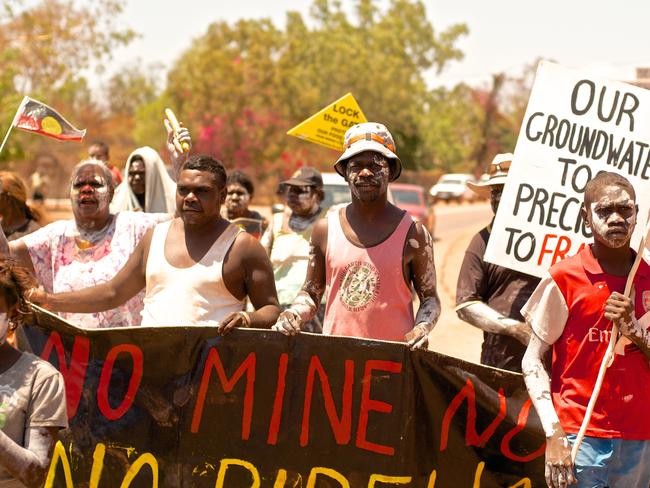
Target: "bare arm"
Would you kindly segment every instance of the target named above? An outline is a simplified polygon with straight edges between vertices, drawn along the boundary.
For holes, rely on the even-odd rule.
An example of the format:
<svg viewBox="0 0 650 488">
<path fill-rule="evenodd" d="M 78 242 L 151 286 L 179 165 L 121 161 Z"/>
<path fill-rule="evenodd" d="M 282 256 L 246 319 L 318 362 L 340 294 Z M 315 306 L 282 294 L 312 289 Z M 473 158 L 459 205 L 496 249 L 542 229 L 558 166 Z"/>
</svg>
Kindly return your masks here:
<svg viewBox="0 0 650 488">
<path fill-rule="evenodd" d="M 78 313 L 93 313 L 112 309 L 126 302 L 146 286 L 146 262 L 153 229 L 150 229 L 140 241 L 124 266 L 109 282 L 79 290 L 64 293 L 50 294 L 34 291 L 29 298 L 36 303 L 42 303 L 49 309 L 54 311 Z"/>
<path fill-rule="evenodd" d="M 437 291 L 437 279 L 434 259 L 433 240 L 427 229 L 418 222 L 409 232 L 407 248 L 412 255 L 410 269 L 411 279 L 420 302 L 415 321 L 415 328 L 408 334 L 407 345 L 413 349 L 419 348 L 428 349 L 428 335 L 435 325 L 440 315 L 441 306 Z"/>
<path fill-rule="evenodd" d="M 218 332 L 223 335 L 236 327 L 270 328 L 275 322 L 280 312 L 272 267 L 269 259 L 263 247 L 257 240 L 247 233 L 242 233 L 238 238 L 239 242 L 236 252 L 236 261 L 241 263 L 243 284 L 243 288 L 255 310 L 254 312 L 236 312 L 225 318 L 218 326 Z"/>
<path fill-rule="evenodd" d="M 0 256 L 6 257 L 10 256 L 17 261 L 20 265 L 24 267 L 32 273 L 34 273 L 33 264 L 28 249 L 22 240 L 18 240 L 10 242 L 7 239 L 1 224 L 0 222 Z"/>
<path fill-rule="evenodd" d="M 576 482 L 573 472 L 573 464 L 571 458 L 571 447 L 557 415 L 552 400 L 550 378 L 543 364 L 543 357 L 551 347 L 533 332 L 527 349 L 522 362 L 522 369 L 526 385 L 531 399 L 541 421 L 546 438 L 545 478 L 549 487 L 562 487 Z"/>
<path fill-rule="evenodd" d="M 532 332 L 530 327 L 524 322 L 504 316 L 483 302 L 477 301 L 462 303 L 456 309 L 459 318 L 482 330 L 493 333 L 508 335 L 520 341 L 523 345 L 528 345 Z"/>
<path fill-rule="evenodd" d="M 326 279 L 325 256 L 327 244 L 327 219 L 320 219 L 314 226 L 311 236 L 310 243 L 309 260 L 306 278 L 302 288 L 289 308 L 282 312 L 273 328 L 287 335 L 294 335 L 300 332 L 301 325 L 312 319 L 316 313 L 323 296 L 325 289 Z"/>
<path fill-rule="evenodd" d="M 53 448 L 56 438 L 57 428 L 47 427 L 40 427 L 36 428 L 28 428 L 26 433 L 27 447 L 23 448 L 0 430 L 0 464 L 16 479 L 28 487 L 42 486 L 48 471 Z"/>
</svg>

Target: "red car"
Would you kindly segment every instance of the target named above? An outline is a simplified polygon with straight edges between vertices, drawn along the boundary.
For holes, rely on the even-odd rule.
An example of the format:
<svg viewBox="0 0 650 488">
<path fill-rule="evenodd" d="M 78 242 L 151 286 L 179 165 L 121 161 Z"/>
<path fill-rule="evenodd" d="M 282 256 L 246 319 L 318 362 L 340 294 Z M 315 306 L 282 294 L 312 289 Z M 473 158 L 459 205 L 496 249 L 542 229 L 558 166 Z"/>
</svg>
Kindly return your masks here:
<svg viewBox="0 0 650 488">
<path fill-rule="evenodd" d="M 425 190 L 420 186 L 412 184 L 396 183 L 390 183 L 389 187 L 394 199 L 395 205 L 405 210 L 416 220 L 424 224 L 433 235 L 435 224 L 435 216 L 433 210 L 433 206 L 427 206 Z"/>
</svg>

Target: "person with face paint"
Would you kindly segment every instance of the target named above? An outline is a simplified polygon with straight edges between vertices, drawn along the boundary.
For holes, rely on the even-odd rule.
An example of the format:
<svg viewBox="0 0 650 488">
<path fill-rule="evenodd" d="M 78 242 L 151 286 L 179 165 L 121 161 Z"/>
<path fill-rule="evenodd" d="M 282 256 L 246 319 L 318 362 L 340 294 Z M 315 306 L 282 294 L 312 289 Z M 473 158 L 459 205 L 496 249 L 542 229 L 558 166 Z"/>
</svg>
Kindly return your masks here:
<svg viewBox="0 0 650 488">
<path fill-rule="evenodd" d="M 70 186 L 70 195 L 74 219 L 54 222 L 20 239 L 7 243 L 4 234 L 0 231 L 0 253 L 12 256 L 35 275 L 46 292 L 53 293 L 82 289 L 110 280 L 123 267 L 146 232 L 158 222 L 169 220 L 172 216 L 167 213 L 148 213 L 123 211 L 112 213 L 109 206 L 113 195 L 112 173 L 102 161 L 91 159 L 80 162 L 73 170 Z M 144 294 L 140 294 L 112 309 L 94 313 L 62 313 L 62 318 L 82 328 L 108 328 L 140 325 Z M 179 167 L 187 158 L 180 147 L 182 142 L 192 143 L 188 133 L 185 129 L 181 138 L 177 138 L 169 126 L 167 132 L 167 147 L 175 168 Z"/>
<path fill-rule="evenodd" d="M 240 171 L 234 171 L 228 175 L 227 182 L 227 188 L 224 212 L 224 216 L 234 224 L 253 235 L 255 238 L 260 239 L 268 225 L 267 221 L 259 212 L 248 209 L 254 195 L 254 186 L 252 181 L 249 176 Z"/>
<path fill-rule="evenodd" d="M 401 163 L 395 152 L 394 140 L 384 125 L 369 122 L 352 126 L 346 133 L 344 139 L 344 152 L 335 164 L 335 170 L 347 180 L 353 201 L 345 207 L 329 212 L 326 218 L 317 222 L 311 234 L 310 253 L 305 283 L 290 307 L 281 314 L 273 328 L 289 336 L 301 331 L 301 326 L 313 317 L 322 296 L 326 291 L 326 308 L 323 334 L 406 342 L 410 348 L 428 348 L 428 335 L 440 315 L 440 303 L 437 293 L 432 237 L 424 226 L 413 221 L 407 213 L 387 201 L 388 183 L 397 179 L 401 171 Z M 419 296 L 420 304 L 417 314 L 414 319 L 411 285 Z"/>
<path fill-rule="evenodd" d="M 42 486 L 48 471 L 58 430 L 68 427 L 66 410 L 65 387 L 62 376 L 53 366 L 30 353 L 18 351 L 5 342 L 9 329 L 15 328 L 29 312 L 24 293 L 36 283 L 25 269 L 6 259 L 0 259 L 0 486 L 10 488 Z"/>
<path fill-rule="evenodd" d="M 548 486 L 561 487 L 575 482 L 582 487 L 648 487 L 650 483 L 650 423 L 647 419 L 650 406 L 650 331 L 650 267 L 643 259 L 634 278 L 634 296 L 632 300 L 622 295 L 636 255 L 629 245 L 636 222 L 638 210 L 634 188 L 626 178 L 615 173 L 601 172 L 586 185 L 582 215 L 593 236 L 593 243 L 583 248 L 575 255 L 552 266 L 521 311 L 532 329 L 532 335 L 522 366 L 527 387 L 546 434 L 546 454 L 545 473 Z M 626 344 L 618 349 L 608 370 L 574 466 L 571 459 L 571 447 L 581 426 L 611 334 L 613 321 L 617 324 Z M 542 358 L 551 348 L 553 355 L 550 377 L 543 365 Z"/>
<path fill-rule="evenodd" d="M 531 332 L 520 311 L 538 284 L 540 279 L 494 264 L 485 262 L 483 258 L 491 233 L 492 221 L 490 224 L 477 233 L 472 239 L 465 253 L 458 278 L 456 296 L 456 312 L 462 320 L 483 330 L 484 339 L 481 352 L 481 364 L 517 372 L 521 372 L 521 363 Z M 489 198 L 493 212 L 496 213 L 513 155 L 507 154 L 497 154 L 488 168 L 489 179 L 481 183 L 468 182 L 467 186 L 481 197 Z"/>
<path fill-rule="evenodd" d="M 309 167 L 302 167 L 293 174 L 291 178 L 280 183 L 281 195 L 285 202 L 285 211 L 273 216 L 272 224 L 261 241 L 269 254 L 273 267 L 279 302 L 282 308 L 288 308 L 301 289 L 305 279 L 309 258 L 309 243 L 312 231 L 316 222 L 325 215 L 326 209 L 321 208 L 321 203 L 324 197 L 322 176 L 316 169 Z M 324 309 L 321 303 L 315 316 L 303 326 L 303 330 L 315 333 L 322 333 Z"/>
<path fill-rule="evenodd" d="M 0 217 L 6 236 L 9 241 L 15 240 L 25 235 L 32 233 L 41 227 L 40 222 L 42 218 L 41 212 L 26 203 L 27 197 L 27 189 L 21 178 L 15 173 L 7 171 L 0 171 Z"/>
<path fill-rule="evenodd" d="M 236 327 L 268 328 L 276 321 L 279 311 L 271 264 L 261 244 L 253 237 L 222 217 L 220 211 L 226 195 L 226 172 L 220 162 L 209 156 L 194 156 L 184 163 L 179 174 L 176 196 L 177 218 L 157 225 L 144 236 L 120 271 L 113 278 L 102 284 L 74 292 L 54 294 L 33 290 L 29 298 L 55 311 L 95 313 L 120 306 L 145 289 L 144 308 L 142 315 L 142 326 L 170 326 L 193 325 L 216 326 L 219 334 L 225 334 Z M 247 296 L 255 310 L 251 313 L 243 310 Z"/>
<path fill-rule="evenodd" d="M 34 274 L 46 291 L 58 292 L 84 288 L 111 279 L 124 264 L 135 247 L 147 230 L 160 221 L 170 219 L 169 214 L 148 214 L 132 212 L 110 213 L 109 206 L 113 194 L 110 170 L 98 160 L 84 160 L 73 169 L 70 187 L 70 195 L 74 219 L 57 221 L 8 244 L 11 255 Z M 115 309 L 98 314 L 61 314 L 64 319 L 82 328 L 101 328 L 139 325 L 143 297 L 139 296 Z"/>
<path fill-rule="evenodd" d="M 121 211 L 143 211 L 147 213 L 175 213 L 175 198 L 176 184 L 169 175 L 162 159 L 158 153 L 150 147 L 145 146 L 134 150 L 127 159 L 124 171 L 124 180 L 116 189 L 110 206 L 111 212 L 115 213 Z"/>
</svg>

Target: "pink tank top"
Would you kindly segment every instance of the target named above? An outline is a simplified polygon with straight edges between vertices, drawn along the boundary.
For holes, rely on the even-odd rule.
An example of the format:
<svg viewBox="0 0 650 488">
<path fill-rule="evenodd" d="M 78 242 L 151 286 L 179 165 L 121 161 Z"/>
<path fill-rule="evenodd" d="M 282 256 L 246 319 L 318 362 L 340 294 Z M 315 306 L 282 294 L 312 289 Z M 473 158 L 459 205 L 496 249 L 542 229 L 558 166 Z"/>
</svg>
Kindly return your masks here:
<svg viewBox="0 0 650 488">
<path fill-rule="evenodd" d="M 414 320 L 412 294 L 404 279 L 402 270 L 404 244 L 413 221 L 406 211 L 394 232 L 380 244 L 367 248 L 358 247 L 350 242 L 344 234 L 341 225 L 339 211 L 328 213 L 328 236 L 326 258 L 326 308 L 323 333 L 329 335 L 336 335 L 404 342 L 404 334 L 413 328 Z"/>
</svg>

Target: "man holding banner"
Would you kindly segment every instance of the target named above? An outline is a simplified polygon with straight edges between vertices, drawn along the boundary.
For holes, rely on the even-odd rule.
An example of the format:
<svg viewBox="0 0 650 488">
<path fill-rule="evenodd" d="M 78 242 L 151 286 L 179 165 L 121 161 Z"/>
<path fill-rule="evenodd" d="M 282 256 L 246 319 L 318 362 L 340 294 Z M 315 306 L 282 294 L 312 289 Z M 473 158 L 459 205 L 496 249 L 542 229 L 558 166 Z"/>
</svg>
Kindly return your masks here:
<svg viewBox="0 0 650 488">
<path fill-rule="evenodd" d="M 530 338 L 531 331 L 521 315 L 520 310 L 539 282 L 538 278 L 495 264 L 484 261 L 484 255 L 491 233 L 493 221 L 473 237 L 465 253 L 458 279 L 456 297 L 456 312 L 461 319 L 483 330 L 484 339 L 481 352 L 481 364 L 517 372 L 521 372 L 521 362 Z M 497 154 L 488 168 L 489 180 L 479 183 L 467 183 L 468 187 L 480 196 L 490 199 L 492 210 L 496 215 L 513 154 Z"/>
<path fill-rule="evenodd" d="M 406 341 L 411 348 L 427 348 L 429 331 L 434 327 L 440 313 L 440 303 L 437 293 L 432 239 L 425 227 L 411 219 L 408 214 L 388 202 L 387 197 L 388 183 L 397 179 L 401 171 L 401 162 L 395 152 L 394 140 L 384 125 L 369 122 L 355 125 L 346 132 L 344 140 L 344 152 L 335 164 L 335 170 L 347 180 L 353 201 L 344 208 L 329 212 L 326 218 L 317 222 L 312 233 L 309 264 L 305 283 L 291 306 L 281 314 L 274 328 L 289 336 L 301 331 L 301 326 L 313 317 L 326 290 L 326 310 L 323 330 L 325 334 L 395 341 Z M 411 283 L 420 297 L 420 307 L 414 320 L 411 287 Z"/>
<path fill-rule="evenodd" d="M 529 392 L 547 437 L 545 477 L 549 486 L 558 487 L 577 482 L 579 486 L 648 487 L 650 483 L 650 424 L 647 420 L 650 398 L 648 387 L 650 383 L 650 335 L 647 329 L 650 322 L 650 266 L 642 261 L 634 279 L 634 304 L 622 294 L 636 257 L 629 246 L 638 213 L 635 190 L 627 179 L 615 173 L 601 172 L 586 185 L 582 214 L 594 237 L 593 243 L 581 249 L 578 254 L 559 262 L 551 268 L 522 310 L 533 332 L 523 363 L 523 371 Z M 585 416 L 599 368 L 608 346 L 613 322 L 618 326 L 628 344 L 618 350 L 608 371 L 575 463 L 576 472 L 574 477 L 571 448 Z M 543 367 L 542 356 L 553 347 L 551 380 Z"/>
<path fill-rule="evenodd" d="M 268 327 L 273 324 L 279 312 L 271 264 L 262 246 L 254 237 L 235 226 L 221 216 L 220 209 L 226 195 L 226 172 L 220 162 L 209 156 L 193 156 L 181 166 L 176 191 L 176 209 L 178 217 L 156 226 L 145 234 L 122 269 L 110 280 L 99 285 L 68 293 L 46 294 L 34 289 L 31 299 L 55 311 L 93 313 L 114 308 L 126 302 L 146 287 L 141 326 L 215 325 L 223 335 L 235 327 Z M 248 297 L 255 308 L 254 312 L 244 312 L 244 300 Z"/>
</svg>

